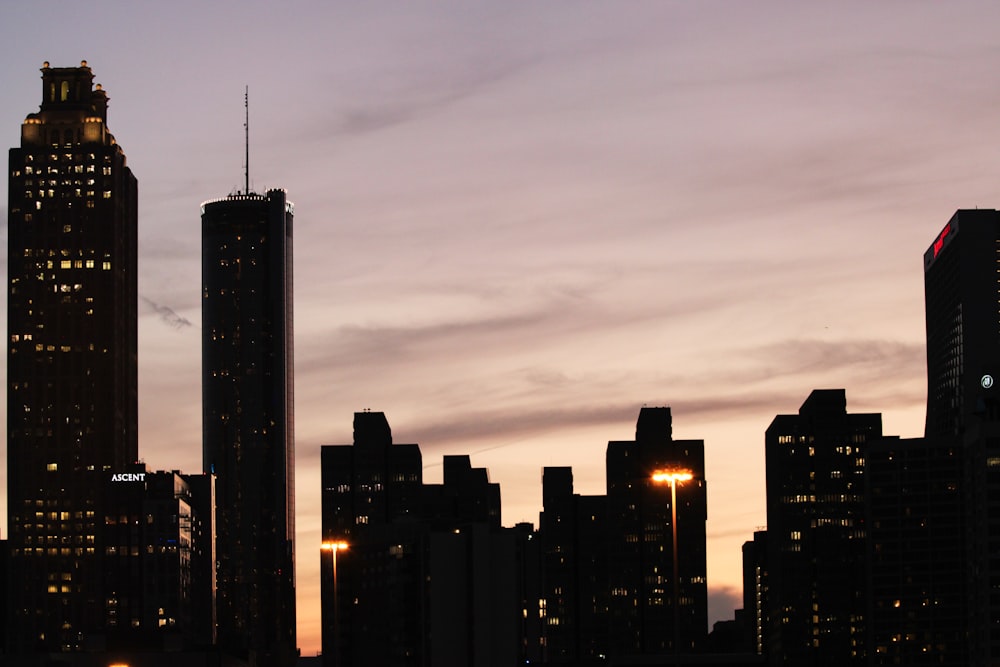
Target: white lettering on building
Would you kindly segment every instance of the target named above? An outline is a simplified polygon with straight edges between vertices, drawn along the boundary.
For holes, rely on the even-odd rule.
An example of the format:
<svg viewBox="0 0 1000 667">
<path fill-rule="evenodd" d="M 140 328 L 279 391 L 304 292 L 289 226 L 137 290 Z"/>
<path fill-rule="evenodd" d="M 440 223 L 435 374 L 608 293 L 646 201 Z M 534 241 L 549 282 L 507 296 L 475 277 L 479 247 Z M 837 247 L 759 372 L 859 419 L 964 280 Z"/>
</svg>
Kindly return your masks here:
<svg viewBox="0 0 1000 667">
<path fill-rule="evenodd" d="M 145 473 L 117 473 L 112 475 L 111 480 L 113 482 L 144 482 Z"/>
</svg>

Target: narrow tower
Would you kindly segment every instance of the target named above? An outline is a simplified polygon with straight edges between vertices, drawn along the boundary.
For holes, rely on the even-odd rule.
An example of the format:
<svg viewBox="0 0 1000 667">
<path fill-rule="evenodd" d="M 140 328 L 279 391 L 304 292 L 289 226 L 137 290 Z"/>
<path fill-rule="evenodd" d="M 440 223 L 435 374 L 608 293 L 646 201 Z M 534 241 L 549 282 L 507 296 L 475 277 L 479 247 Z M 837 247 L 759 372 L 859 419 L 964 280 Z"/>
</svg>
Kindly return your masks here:
<svg viewBox="0 0 1000 667">
<path fill-rule="evenodd" d="M 137 184 L 123 152 L 106 126 L 108 98 L 84 60 L 79 67 L 42 67 L 43 95 L 39 112 L 29 114 L 22 125 L 21 144 L 9 152 L 7 417 L 8 437 L 8 516 L 11 575 L 8 647 L 12 653 L 83 650 L 94 643 L 116 601 L 102 590 L 102 491 L 111 475 L 137 459 Z"/>
<path fill-rule="evenodd" d="M 283 190 L 270 190 L 262 195 L 248 190 L 202 204 L 203 360 L 203 459 L 205 472 L 217 475 L 217 579 L 218 641 L 223 650 L 245 657 L 257 665 L 291 665 L 295 659 L 296 639 L 294 572 L 294 476 L 292 296 L 292 206 Z"/>
</svg>

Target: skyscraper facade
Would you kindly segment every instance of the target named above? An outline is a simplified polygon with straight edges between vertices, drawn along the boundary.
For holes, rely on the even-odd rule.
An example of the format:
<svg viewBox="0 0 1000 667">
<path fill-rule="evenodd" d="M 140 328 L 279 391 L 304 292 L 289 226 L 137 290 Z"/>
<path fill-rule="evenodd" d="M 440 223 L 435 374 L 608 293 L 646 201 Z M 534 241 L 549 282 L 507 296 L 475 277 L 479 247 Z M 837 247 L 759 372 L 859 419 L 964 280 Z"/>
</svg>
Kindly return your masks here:
<svg viewBox="0 0 1000 667">
<path fill-rule="evenodd" d="M 926 339 L 928 385 L 925 436 L 964 435 L 985 421 L 1000 421 L 1000 403 L 997 382 L 1000 378 L 1000 240 L 1000 212 L 990 209 L 958 210 L 939 233 L 924 255 Z"/>
<path fill-rule="evenodd" d="M 614 528 L 606 522 L 607 496 L 586 496 L 574 493 L 572 469 L 565 467 L 546 467 L 543 471 L 543 510 L 540 514 L 538 534 L 541 554 L 541 591 L 538 596 L 540 604 L 543 661 L 550 665 L 599 665 L 605 663 L 609 643 L 608 634 L 608 543 Z"/>
<path fill-rule="evenodd" d="M 323 644 L 323 664 L 334 667 L 377 665 L 496 666 L 524 664 L 538 657 L 538 633 L 527 608 L 537 600 L 537 569 L 530 561 L 536 554 L 531 527 L 500 528 L 500 490 L 483 468 L 473 468 L 469 455 L 444 456 L 442 485 L 423 485 L 420 449 L 416 444 L 394 444 L 384 413 L 364 412 L 354 414 L 354 444 L 322 446 L 322 532 L 324 540 L 321 565 Z M 530 610 L 538 620 L 537 605 Z"/>
<path fill-rule="evenodd" d="M 117 654 L 122 651 L 172 651 L 210 646 L 213 620 L 203 605 L 204 590 L 195 589 L 212 584 L 203 577 L 199 579 L 198 571 L 210 567 L 212 536 L 205 528 L 211 524 L 198 510 L 209 503 L 196 495 L 210 489 L 211 477 L 206 475 L 185 476 L 178 472 L 146 471 L 144 463 L 129 465 L 128 472 L 110 475 L 106 483 L 105 515 L 102 520 L 105 546 L 105 633 L 108 650 Z"/>
<path fill-rule="evenodd" d="M 996 381 L 1000 376 L 1000 210 L 965 209 L 956 212 L 924 253 L 925 281 L 925 311 L 927 335 L 928 398 L 926 437 L 928 445 L 939 449 L 958 445 L 962 464 L 962 521 L 967 535 L 966 574 L 969 610 L 970 663 L 994 664 L 1000 657 L 1000 563 L 994 555 L 1000 553 L 1000 387 Z M 953 439 L 943 444 L 941 438 Z"/>
<path fill-rule="evenodd" d="M 937 234 L 923 255 L 927 349 L 927 410 L 924 439 L 886 439 L 873 447 L 868 464 L 871 544 L 872 664 L 944 664 L 993 665 L 1000 657 L 1000 563 L 994 554 L 1000 553 L 1000 401 L 996 379 L 1000 370 L 1000 212 L 988 209 L 958 210 Z"/>
<path fill-rule="evenodd" d="M 421 533 L 422 458 L 418 444 L 394 444 L 386 415 L 380 412 L 354 413 L 353 444 L 322 446 L 322 539 L 327 545 L 347 543 L 346 552 L 333 549 L 323 552 L 321 562 L 323 663 L 327 667 L 369 664 L 418 664 L 424 654 L 420 618 L 413 612 L 420 597 L 419 554 L 415 549 Z M 366 580 L 367 572 L 382 573 Z M 384 546 L 393 543 L 392 552 Z M 383 622 L 364 622 L 379 618 Z"/>
<path fill-rule="evenodd" d="M 8 644 L 13 653 L 88 649 L 100 632 L 107 605 L 103 589 L 103 496 L 107 478 L 137 459 L 137 184 L 122 150 L 107 127 L 108 98 L 85 61 L 78 67 L 54 68 L 45 63 L 41 71 L 43 87 L 40 111 L 28 115 L 22 125 L 20 146 L 9 151 L 7 420 L 8 512 L 11 575 Z"/>
<path fill-rule="evenodd" d="M 294 572 L 294 494 L 292 240 L 293 209 L 283 190 L 270 190 L 262 195 L 247 191 L 202 205 L 202 319 L 203 463 L 205 472 L 216 474 L 217 598 L 218 641 L 222 649 L 262 665 L 287 665 L 294 659 L 296 636 Z"/>
<path fill-rule="evenodd" d="M 794 415 L 777 415 L 767 430 L 765 439 L 767 516 L 766 561 L 768 569 L 766 651 L 771 665 L 864 665 L 867 601 L 863 584 L 866 559 L 865 500 L 865 459 L 868 442 L 881 436 L 881 414 L 847 414 L 846 393 L 843 389 L 814 390 Z"/>
<path fill-rule="evenodd" d="M 637 420 L 635 441 L 609 441 L 606 455 L 608 550 L 608 655 L 683 654 L 693 653 L 705 639 L 708 627 L 706 554 L 707 487 L 705 478 L 704 441 L 672 439 L 672 419 L 669 407 L 643 407 Z M 654 482 L 653 474 L 658 471 L 682 472 L 691 476 L 684 481 L 676 481 L 674 494 L 670 484 Z"/>
<path fill-rule="evenodd" d="M 982 651 L 984 626 L 973 622 L 977 600 L 992 593 L 974 573 L 971 545 L 972 529 L 966 508 L 968 451 L 951 437 L 906 439 L 886 437 L 870 444 L 867 453 L 867 520 L 869 536 L 868 597 L 869 664 L 874 665 L 988 665 L 973 656 Z"/>
</svg>

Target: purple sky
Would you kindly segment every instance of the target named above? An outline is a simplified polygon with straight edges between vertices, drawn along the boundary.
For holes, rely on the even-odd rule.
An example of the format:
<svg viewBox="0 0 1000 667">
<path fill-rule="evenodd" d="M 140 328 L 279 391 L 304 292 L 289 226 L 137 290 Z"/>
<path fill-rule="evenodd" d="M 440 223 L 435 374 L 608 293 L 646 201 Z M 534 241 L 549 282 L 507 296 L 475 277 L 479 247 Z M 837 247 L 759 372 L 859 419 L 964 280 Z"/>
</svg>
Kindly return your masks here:
<svg viewBox="0 0 1000 667">
<path fill-rule="evenodd" d="M 709 574 L 713 619 L 730 617 L 740 591 L 740 546 L 765 519 L 763 433 L 776 413 L 794 413 L 812 388 L 846 387 L 850 412 L 883 412 L 885 433 L 914 436 L 922 432 L 925 389 L 921 255 L 956 208 L 999 206 L 997 130 L 1000 125 L 1000 4 L 985 2 L 545 2 L 266 2 L 68 3 L 45 0 L 0 8 L 0 135 L 5 146 L 18 144 L 20 122 L 41 103 L 40 67 L 89 63 L 111 98 L 109 126 L 125 150 L 140 186 L 140 452 L 150 467 L 200 471 L 200 203 L 243 187 L 243 86 L 250 86 L 251 178 L 255 190 L 284 187 L 295 204 L 295 301 L 299 642 L 305 656 L 318 650 L 319 445 L 350 443 L 353 411 L 385 410 L 397 441 L 421 444 L 427 482 L 440 482 L 441 455 L 467 452 L 501 484 L 504 524 L 538 520 L 543 465 L 572 465 L 578 493 L 603 493 L 606 441 L 631 438 L 641 405 L 671 405 L 676 438 L 704 438 L 709 496 Z"/>
</svg>

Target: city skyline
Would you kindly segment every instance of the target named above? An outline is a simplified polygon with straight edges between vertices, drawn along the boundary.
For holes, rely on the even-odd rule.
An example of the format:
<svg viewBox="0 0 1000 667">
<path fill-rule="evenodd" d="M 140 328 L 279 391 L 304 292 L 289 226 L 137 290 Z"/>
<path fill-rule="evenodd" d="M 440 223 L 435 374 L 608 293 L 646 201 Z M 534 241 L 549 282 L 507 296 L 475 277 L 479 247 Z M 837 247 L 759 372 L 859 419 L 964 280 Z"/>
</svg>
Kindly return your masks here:
<svg viewBox="0 0 1000 667">
<path fill-rule="evenodd" d="M 100 13 L 59 7 L 59 21 L 44 19 L 55 3 L 5 9 L 2 133 L 13 147 L 45 59 L 62 68 L 87 58 L 110 93 L 113 128 L 139 181 L 140 455 L 152 469 L 200 470 L 200 310 L 198 205 L 242 184 L 242 92 L 250 87 L 250 176 L 256 191 L 283 185 L 296 205 L 296 390 L 299 643 L 305 656 L 318 649 L 319 445 L 349 441 L 352 413 L 367 408 L 388 413 L 400 441 L 422 443 L 427 481 L 437 481 L 443 454 L 467 453 L 501 485 L 504 525 L 539 519 L 542 466 L 572 465 L 579 493 L 603 493 L 603 452 L 608 441 L 628 437 L 639 406 L 671 405 L 680 437 L 705 439 L 710 593 L 724 598 L 711 617 L 726 618 L 739 603 L 740 546 L 764 520 L 764 431 L 774 415 L 793 412 L 813 387 L 845 387 L 849 412 L 882 412 L 885 433 L 913 437 L 922 431 L 925 387 L 920 255 L 956 208 L 1000 206 L 1000 189 L 993 174 L 997 51 L 990 33 L 998 9 L 969 4 L 842 5 L 835 9 L 772 3 L 747 7 L 710 3 L 634 4 L 629 15 L 595 4 L 513 8 L 494 3 L 465 3 L 422 9 L 398 3 L 362 8 L 226 9 L 147 9 L 109 2 Z M 216 52 L 206 46 L 222 34 L 257 36 Z M 268 29 L 281 49 L 259 48 Z"/>
</svg>

